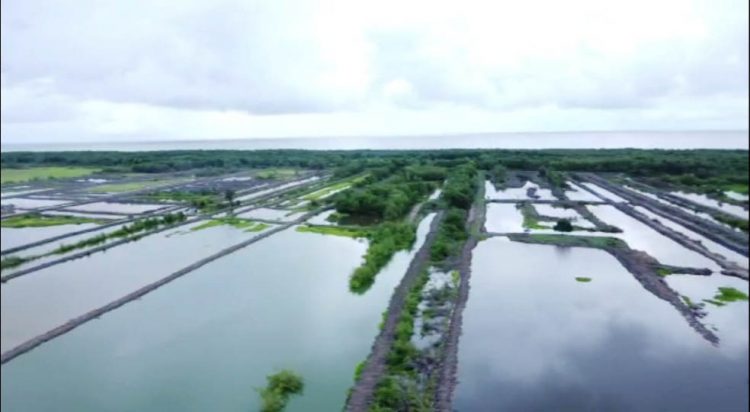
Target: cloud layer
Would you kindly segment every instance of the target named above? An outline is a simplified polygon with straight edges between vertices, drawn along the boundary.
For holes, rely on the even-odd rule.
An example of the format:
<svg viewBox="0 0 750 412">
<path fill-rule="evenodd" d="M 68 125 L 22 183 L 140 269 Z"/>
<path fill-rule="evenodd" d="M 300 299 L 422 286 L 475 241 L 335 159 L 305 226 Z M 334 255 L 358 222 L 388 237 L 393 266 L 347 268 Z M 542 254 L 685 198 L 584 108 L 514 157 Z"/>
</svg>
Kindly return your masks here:
<svg viewBox="0 0 750 412">
<path fill-rule="evenodd" d="M 152 1 L 31 1 L 2 3 L 2 137 L 15 142 L 120 138 L 147 139 L 364 134 L 436 133 L 520 130 L 746 128 L 748 105 L 748 3 L 740 1 L 547 1 L 381 2 L 292 0 L 280 2 L 208 0 Z"/>
</svg>

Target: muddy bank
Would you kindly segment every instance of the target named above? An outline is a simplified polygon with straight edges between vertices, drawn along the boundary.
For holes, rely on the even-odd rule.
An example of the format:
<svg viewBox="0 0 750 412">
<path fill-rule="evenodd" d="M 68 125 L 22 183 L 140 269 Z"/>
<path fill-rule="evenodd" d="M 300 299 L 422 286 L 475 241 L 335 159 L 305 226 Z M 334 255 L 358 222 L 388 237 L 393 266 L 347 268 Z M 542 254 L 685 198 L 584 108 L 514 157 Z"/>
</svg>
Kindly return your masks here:
<svg viewBox="0 0 750 412">
<path fill-rule="evenodd" d="M 689 325 L 705 339 L 713 344 L 718 344 L 719 338 L 698 319 L 703 315 L 699 307 L 692 307 L 685 303 L 678 293 L 671 289 L 657 271 L 665 267 L 654 258 L 645 252 L 631 249 L 623 242 L 618 240 L 609 244 L 593 243 L 588 238 L 582 237 L 560 236 L 560 242 L 555 242 L 552 238 L 548 237 L 541 239 L 529 234 L 509 234 L 508 237 L 513 241 L 536 244 L 557 245 L 563 247 L 585 247 L 602 249 L 614 256 L 639 282 L 647 290 L 659 298 L 668 302 L 685 318 Z M 696 269 L 693 273 L 706 273 L 702 269 Z"/>
<path fill-rule="evenodd" d="M 448 328 L 437 364 L 438 375 L 435 391 L 435 410 L 442 412 L 451 412 L 453 395 L 457 383 L 458 353 L 458 346 L 461 333 L 462 315 L 469 296 L 471 269 L 472 253 L 480 239 L 486 234 L 485 224 L 486 207 L 483 201 L 479 200 L 474 202 L 469 212 L 467 225 L 470 229 L 469 239 L 465 242 L 456 265 L 459 275 L 458 293 L 455 301 Z M 479 187 L 480 195 L 478 199 L 483 199 L 483 187 Z"/>
<path fill-rule="evenodd" d="M 25 353 L 54 338 L 66 333 L 87 322 L 97 318 L 127 303 L 140 298 L 150 292 L 213 261 L 225 256 L 297 224 L 303 222 L 321 211 L 316 209 L 291 222 L 278 226 L 249 239 L 229 247 L 212 255 L 202 259 L 157 281 L 143 287 L 101 307 L 88 312 L 69 321 L 43 334 L 33 338 L 7 351 L 0 356 L 0 364 L 3 364 Z"/>
<path fill-rule="evenodd" d="M 717 243 L 745 256 L 749 256 L 748 248 L 750 241 L 747 234 L 741 233 L 689 213 L 676 207 L 663 204 L 651 198 L 623 188 L 595 175 L 581 173 L 576 175 L 578 179 L 594 183 L 634 204 L 639 205 L 663 217 L 671 220 Z"/>
<path fill-rule="evenodd" d="M 353 412 L 363 412 L 368 411 L 375 389 L 386 369 L 386 360 L 395 339 L 396 326 L 404 308 L 407 295 L 420 274 L 426 267 L 429 262 L 431 247 L 437 236 L 437 230 L 444 215 L 444 211 L 437 213 L 430 225 L 430 229 L 422 245 L 413 258 L 404 276 L 391 297 L 381 331 L 375 339 L 371 350 L 366 360 L 359 378 L 355 384 L 346 403 L 345 410 Z"/>
</svg>

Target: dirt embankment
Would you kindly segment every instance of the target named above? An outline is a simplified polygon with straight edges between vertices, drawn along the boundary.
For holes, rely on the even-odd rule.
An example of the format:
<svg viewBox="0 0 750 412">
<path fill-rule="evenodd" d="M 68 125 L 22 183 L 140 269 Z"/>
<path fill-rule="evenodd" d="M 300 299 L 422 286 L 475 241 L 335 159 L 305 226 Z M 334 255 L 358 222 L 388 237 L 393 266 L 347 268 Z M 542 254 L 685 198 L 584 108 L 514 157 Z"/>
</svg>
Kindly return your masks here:
<svg viewBox="0 0 750 412">
<path fill-rule="evenodd" d="M 353 412 L 364 412 L 368 410 L 377 384 L 385 372 L 386 366 L 386 359 L 394 341 L 396 328 L 405 304 L 405 301 L 409 291 L 429 261 L 431 247 L 437 235 L 437 230 L 445 212 L 437 213 L 430 225 L 430 229 L 423 244 L 415 255 L 400 283 L 396 288 L 389 303 L 385 320 L 382 329 L 376 338 L 361 374 L 354 386 L 346 404 L 345 410 Z"/>
<path fill-rule="evenodd" d="M 739 232 L 687 212 L 679 208 L 662 203 L 651 198 L 623 188 L 596 175 L 585 173 L 575 175 L 580 179 L 596 184 L 610 191 L 632 203 L 643 207 L 663 217 L 674 221 L 690 230 L 745 256 L 749 255 L 748 249 L 750 242 L 747 234 Z"/>
<path fill-rule="evenodd" d="M 475 202 L 469 213 L 468 226 L 479 228 L 478 233 L 471 233 L 469 238 L 464 245 L 457 265 L 460 276 L 460 280 L 457 297 L 450 321 L 450 325 L 443 346 L 442 358 L 438 362 L 439 373 L 435 393 L 435 410 L 439 412 L 451 412 L 453 395 L 457 384 L 458 350 L 459 339 L 461 334 L 462 314 L 468 300 L 470 284 L 472 253 L 478 242 L 485 232 L 484 226 L 486 209 L 483 202 Z"/>
<path fill-rule="evenodd" d="M 657 272 L 658 268 L 670 268 L 662 265 L 654 258 L 643 251 L 633 250 L 621 243 L 614 246 L 592 246 L 583 238 L 578 238 L 578 244 L 572 244 L 570 240 L 559 246 L 566 247 L 595 247 L 606 251 L 614 256 L 639 282 L 647 290 L 659 298 L 669 302 L 687 321 L 689 325 L 705 339 L 713 344 L 718 344 L 719 338 L 698 319 L 703 315 L 696 307 L 692 307 L 685 303 L 678 293 L 673 290 Z M 536 240 L 532 234 L 509 234 L 511 240 L 525 243 L 544 244 L 549 244 L 549 241 L 541 242 Z M 699 269 L 673 268 L 684 273 L 705 274 L 704 270 Z"/>
</svg>

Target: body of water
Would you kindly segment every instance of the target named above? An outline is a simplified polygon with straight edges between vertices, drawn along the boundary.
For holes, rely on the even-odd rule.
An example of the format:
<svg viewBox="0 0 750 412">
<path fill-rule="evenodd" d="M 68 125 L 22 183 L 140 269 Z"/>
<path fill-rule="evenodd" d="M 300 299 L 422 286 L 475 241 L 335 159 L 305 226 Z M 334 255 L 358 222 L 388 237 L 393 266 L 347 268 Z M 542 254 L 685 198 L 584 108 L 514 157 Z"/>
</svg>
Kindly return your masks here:
<svg viewBox="0 0 750 412">
<path fill-rule="evenodd" d="M 493 238 L 479 243 L 473 257 L 470 295 L 465 311 L 459 347 L 458 380 L 454 408 L 460 412 L 489 411 L 538 412 L 543 411 L 606 411 L 610 412 L 641 411 L 743 411 L 748 403 L 748 302 L 736 302 L 713 310 L 712 321 L 721 340 L 718 347 L 713 346 L 693 330 L 673 307 L 648 292 L 611 256 L 600 250 L 520 244 L 501 238 Z M 718 285 L 742 283 L 700 278 L 683 287 L 699 288 L 699 296 L 712 296 Z M 575 277 L 590 277 L 591 282 L 577 282 Z"/>
<path fill-rule="evenodd" d="M 748 131 L 678 131 L 672 132 L 593 132 L 461 134 L 434 136 L 368 137 L 265 138 L 221 140 L 163 141 L 59 143 L 18 144 L 2 144 L 1 151 L 71 151 L 75 150 L 116 151 L 197 150 L 250 150 L 273 149 L 346 150 L 365 149 L 438 149 L 461 148 L 504 149 L 587 148 L 633 148 L 684 149 L 706 148 L 721 149 L 748 149 Z"/>
</svg>

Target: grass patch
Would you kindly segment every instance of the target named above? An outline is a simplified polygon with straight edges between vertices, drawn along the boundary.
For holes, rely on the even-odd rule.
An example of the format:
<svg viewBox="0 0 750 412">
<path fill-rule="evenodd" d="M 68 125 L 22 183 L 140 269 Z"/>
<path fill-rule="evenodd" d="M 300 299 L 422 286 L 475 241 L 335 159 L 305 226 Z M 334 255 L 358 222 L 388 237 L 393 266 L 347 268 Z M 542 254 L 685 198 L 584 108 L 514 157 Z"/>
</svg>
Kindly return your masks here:
<svg viewBox="0 0 750 412">
<path fill-rule="evenodd" d="M 726 304 L 726 303 L 713 299 L 703 299 L 703 302 L 705 302 L 713 305 L 719 307 L 725 306 Z"/>
<path fill-rule="evenodd" d="M 656 270 L 657 275 L 662 276 L 660 277 L 665 277 L 673 273 L 670 269 L 663 267 L 658 267 Z"/>
<path fill-rule="evenodd" d="M 575 277 L 575 280 L 579 282 L 586 283 L 591 282 L 592 279 L 588 277 Z"/>
<path fill-rule="evenodd" d="M 514 241 L 529 243 L 563 246 L 574 247 L 586 247 L 602 249 L 615 248 L 622 248 L 627 247 L 626 243 L 620 239 L 611 237 L 585 236 L 572 236 L 552 234 L 512 234 L 508 237 Z"/>
<path fill-rule="evenodd" d="M 303 200 L 313 201 L 318 200 L 336 191 L 341 191 L 348 188 L 357 183 L 362 181 L 367 178 L 368 175 L 362 175 L 324 187 L 308 194 L 302 197 Z"/>
<path fill-rule="evenodd" d="M 26 258 L 15 256 L 10 256 L 1 260 L 0 261 L 0 270 L 10 269 L 21 265 L 26 262 L 35 258 Z"/>
<path fill-rule="evenodd" d="M 369 233 L 368 231 L 364 229 L 345 227 L 313 225 L 299 225 L 296 230 L 299 232 L 304 232 L 340 236 L 355 238 L 367 237 Z"/>
<path fill-rule="evenodd" d="M 209 220 L 209 221 L 195 227 L 191 228 L 191 231 L 196 231 L 222 225 L 228 225 L 246 232 L 256 232 L 261 231 L 270 226 L 264 223 L 258 222 L 248 219 L 244 219 L 236 217 L 222 217 Z"/>
<path fill-rule="evenodd" d="M 538 215 L 536 211 L 532 205 L 528 203 L 521 203 L 516 207 L 521 211 L 523 218 L 523 227 L 529 229 L 548 229 L 548 227 L 539 224 Z"/>
<path fill-rule="evenodd" d="M 257 179 L 266 180 L 286 178 L 293 177 L 297 175 L 297 169 L 289 168 L 270 168 L 268 169 L 264 169 L 259 171 L 254 175 Z"/>
<path fill-rule="evenodd" d="M 749 224 L 748 220 L 746 220 L 721 214 L 716 214 L 712 216 L 716 219 L 716 220 L 720 222 L 741 230 L 747 234 L 749 230 Z"/>
<path fill-rule="evenodd" d="M 155 187 L 162 186 L 172 183 L 176 183 L 178 180 L 163 180 L 159 181 L 145 181 L 135 182 L 119 183 L 105 184 L 90 188 L 87 189 L 88 192 L 97 193 L 116 193 L 134 191 Z"/>
<path fill-rule="evenodd" d="M 304 382 L 302 377 L 296 373 L 290 370 L 282 370 L 280 372 L 267 376 L 267 387 L 258 390 L 262 401 L 261 412 L 280 412 L 285 408 L 291 396 L 301 394 L 304 389 Z"/>
<path fill-rule="evenodd" d="M 0 222 L 0 226 L 7 228 L 47 227 L 52 226 L 75 224 L 93 223 L 100 224 L 105 220 L 77 216 L 55 215 L 27 214 L 29 215 L 13 216 Z"/>
<path fill-rule="evenodd" d="M 77 177 L 86 176 L 101 170 L 97 168 L 77 167 L 33 167 L 31 168 L 0 168 L 0 181 L 2 184 L 23 182 L 36 180 L 57 179 L 73 178 Z"/>
<path fill-rule="evenodd" d="M 738 301 L 748 301 L 748 295 L 734 288 L 730 287 L 719 287 L 718 292 L 713 299 L 714 300 L 726 303 Z"/>
</svg>

